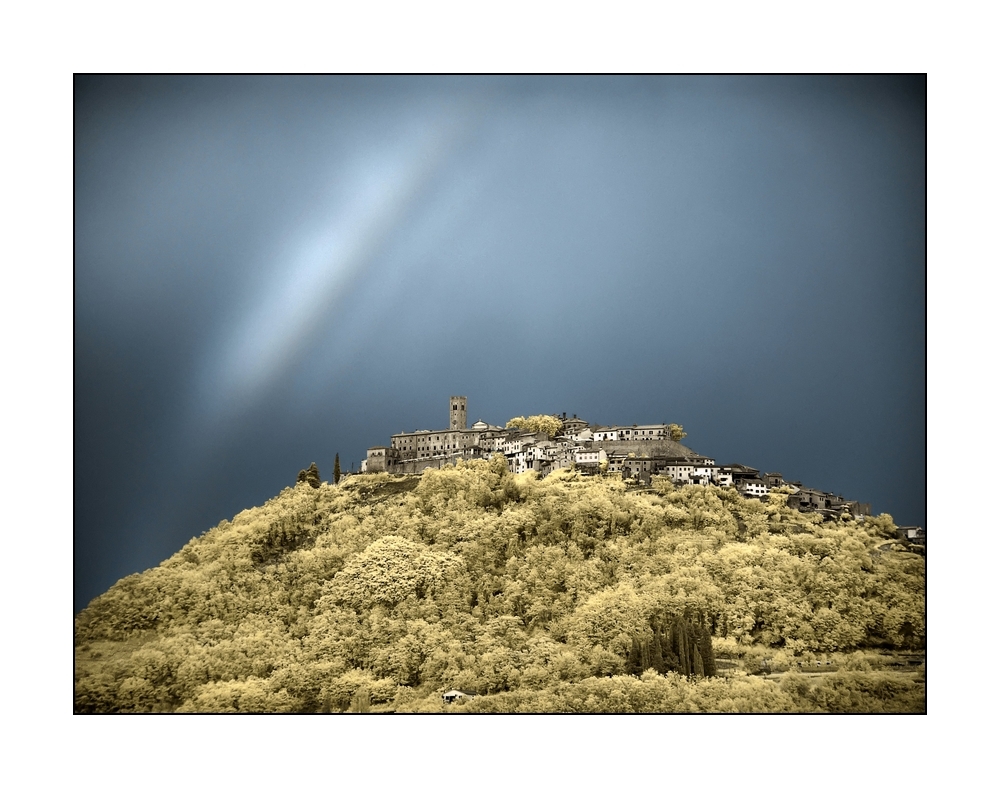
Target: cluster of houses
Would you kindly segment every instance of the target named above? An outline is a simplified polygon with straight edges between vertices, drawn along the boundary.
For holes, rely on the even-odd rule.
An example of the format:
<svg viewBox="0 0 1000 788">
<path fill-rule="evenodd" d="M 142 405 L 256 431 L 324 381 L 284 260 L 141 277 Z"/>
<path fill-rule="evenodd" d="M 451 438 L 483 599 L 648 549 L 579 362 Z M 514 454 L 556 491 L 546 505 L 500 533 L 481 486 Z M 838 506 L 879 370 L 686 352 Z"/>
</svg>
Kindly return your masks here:
<svg viewBox="0 0 1000 788">
<path fill-rule="evenodd" d="M 361 465 L 361 472 L 387 472 L 393 474 L 413 474 L 455 463 L 460 459 L 487 459 L 498 453 L 504 455 L 511 473 L 538 472 L 542 477 L 560 468 L 574 468 L 583 473 L 613 472 L 648 485 L 654 476 L 668 477 L 675 485 L 699 484 L 734 488 L 747 497 L 765 498 L 772 489 L 782 488 L 788 495 L 787 504 L 800 511 L 819 513 L 832 520 L 846 512 L 859 519 L 871 514 L 869 504 L 845 499 L 837 495 L 806 487 L 797 481 L 787 481 L 778 473 L 761 473 L 756 469 L 739 464 L 717 466 L 713 459 L 699 454 L 671 439 L 668 425 L 593 426 L 574 415 L 554 414 L 561 425 L 554 435 L 506 428 L 478 421 L 467 427 L 467 397 L 454 396 L 449 399 L 449 428 L 442 430 L 420 430 L 392 435 L 390 445 L 371 447 Z"/>
</svg>

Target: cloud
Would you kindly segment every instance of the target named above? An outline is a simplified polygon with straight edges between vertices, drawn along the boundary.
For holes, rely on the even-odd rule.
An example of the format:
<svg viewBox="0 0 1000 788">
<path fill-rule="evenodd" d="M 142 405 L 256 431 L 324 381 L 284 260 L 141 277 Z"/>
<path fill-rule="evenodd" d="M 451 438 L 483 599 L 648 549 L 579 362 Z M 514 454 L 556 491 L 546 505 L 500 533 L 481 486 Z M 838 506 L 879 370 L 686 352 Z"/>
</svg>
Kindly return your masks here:
<svg viewBox="0 0 1000 788">
<path fill-rule="evenodd" d="M 349 172 L 339 171 L 336 177 L 337 198 L 331 198 L 322 221 L 310 223 L 292 234 L 292 240 L 271 267 L 262 287 L 239 309 L 241 317 L 222 326 L 203 358 L 193 407 L 203 417 L 198 422 L 217 424 L 224 414 L 232 415 L 250 406 L 294 366 L 311 339 L 330 314 L 350 294 L 360 275 L 370 266 L 411 207 L 418 201 L 468 127 L 467 118 L 455 113 L 442 113 L 433 120 L 411 125 L 400 144 L 389 150 L 373 150 L 355 159 Z"/>
</svg>

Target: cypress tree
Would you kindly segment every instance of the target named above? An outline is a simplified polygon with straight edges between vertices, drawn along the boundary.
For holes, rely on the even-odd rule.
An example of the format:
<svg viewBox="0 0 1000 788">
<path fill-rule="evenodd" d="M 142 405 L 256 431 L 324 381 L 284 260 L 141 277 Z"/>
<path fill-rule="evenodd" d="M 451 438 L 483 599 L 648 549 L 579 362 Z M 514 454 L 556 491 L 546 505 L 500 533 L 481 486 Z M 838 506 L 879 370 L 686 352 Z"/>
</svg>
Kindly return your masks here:
<svg viewBox="0 0 1000 788">
<path fill-rule="evenodd" d="M 630 650 L 626 666 L 626 672 L 632 675 L 640 676 L 642 672 L 641 648 L 637 637 L 632 637 L 632 646 Z"/>
<path fill-rule="evenodd" d="M 314 462 L 310 464 L 308 469 L 299 471 L 297 478 L 297 483 L 304 482 L 308 483 L 311 487 L 316 488 L 320 487 L 321 482 L 318 468 Z"/>
<path fill-rule="evenodd" d="M 665 673 L 665 667 L 662 646 L 662 630 L 658 619 L 654 618 L 651 622 L 651 628 L 653 633 L 650 645 L 650 666 L 659 673 Z"/>
<path fill-rule="evenodd" d="M 671 616 L 667 616 L 662 622 L 658 632 L 659 644 L 664 666 L 664 672 L 671 671 L 677 671 L 679 668 L 679 661 L 672 640 L 672 629 L 675 623 Z"/>
<path fill-rule="evenodd" d="M 664 631 L 661 636 L 661 646 L 665 671 L 678 671 L 680 666 L 678 656 L 672 648 L 671 639 L 670 635 L 668 631 Z"/>
<path fill-rule="evenodd" d="M 684 675 L 690 675 L 692 671 L 692 662 L 690 645 L 687 630 L 687 625 L 683 618 L 677 618 L 674 622 L 672 634 L 674 649 L 678 656 L 679 666 L 680 672 Z"/>
<path fill-rule="evenodd" d="M 335 454 L 335 459 L 333 473 L 333 478 L 334 484 L 338 484 L 341 476 L 341 470 L 339 458 L 339 453 Z"/>
<path fill-rule="evenodd" d="M 640 670 L 639 675 L 651 666 L 650 647 L 649 639 L 644 638 L 640 643 Z"/>
<path fill-rule="evenodd" d="M 360 689 L 352 695 L 351 710 L 354 713 L 368 713 L 370 708 L 370 695 L 368 689 Z"/>
<path fill-rule="evenodd" d="M 701 629 L 701 637 L 699 647 L 702 657 L 704 668 L 704 674 L 707 676 L 716 676 L 717 672 L 711 638 L 711 632 L 706 628 Z"/>
</svg>

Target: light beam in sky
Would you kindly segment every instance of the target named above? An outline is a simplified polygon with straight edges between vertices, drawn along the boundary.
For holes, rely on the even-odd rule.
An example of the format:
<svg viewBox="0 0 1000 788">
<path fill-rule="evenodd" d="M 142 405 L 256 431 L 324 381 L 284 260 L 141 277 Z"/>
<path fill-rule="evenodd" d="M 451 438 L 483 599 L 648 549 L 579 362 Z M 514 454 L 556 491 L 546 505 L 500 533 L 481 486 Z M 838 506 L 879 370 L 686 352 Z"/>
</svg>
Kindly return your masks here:
<svg viewBox="0 0 1000 788">
<path fill-rule="evenodd" d="M 204 360 L 195 409 L 203 417 L 196 421 L 218 425 L 221 417 L 245 409 L 295 363 L 299 353 L 328 314 L 346 294 L 438 170 L 468 124 L 449 115 L 408 135 L 409 140 L 394 150 L 369 153 L 349 174 L 337 172 L 339 192 L 350 196 L 331 208 L 329 222 L 323 227 L 308 227 L 296 234 L 294 245 L 273 267 L 265 285 L 243 311 L 244 318 L 225 326 Z"/>
</svg>

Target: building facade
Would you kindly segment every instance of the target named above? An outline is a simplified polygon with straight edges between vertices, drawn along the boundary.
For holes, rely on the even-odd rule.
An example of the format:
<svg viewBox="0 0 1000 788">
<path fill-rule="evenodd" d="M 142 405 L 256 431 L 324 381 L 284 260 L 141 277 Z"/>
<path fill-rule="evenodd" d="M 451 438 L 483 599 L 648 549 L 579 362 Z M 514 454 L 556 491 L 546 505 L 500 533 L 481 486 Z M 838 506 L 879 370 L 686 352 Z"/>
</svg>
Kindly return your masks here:
<svg viewBox="0 0 1000 788">
<path fill-rule="evenodd" d="M 487 459 L 498 453 L 504 456 L 511 473 L 537 472 L 541 477 L 561 468 L 574 468 L 584 473 L 610 472 L 648 484 L 655 475 L 666 477 L 675 485 L 697 484 L 736 488 L 745 497 L 763 498 L 776 488 L 788 494 L 787 505 L 803 512 L 814 512 L 830 518 L 849 513 L 859 519 L 870 515 L 870 506 L 784 480 L 780 473 L 761 474 L 757 469 L 740 464 L 717 466 L 712 458 L 705 457 L 670 439 L 667 424 L 594 427 L 576 416 L 556 415 L 562 425 L 555 437 L 505 428 L 480 420 L 467 427 L 467 397 L 452 395 L 449 399 L 448 428 L 440 430 L 420 430 L 392 434 L 389 446 L 372 446 L 361 464 L 362 472 L 372 473 L 413 474 L 455 463 L 459 460 Z"/>
<path fill-rule="evenodd" d="M 467 398 L 464 396 L 452 396 L 450 399 L 450 421 L 449 428 L 453 431 L 466 429 L 466 412 Z"/>
</svg>

